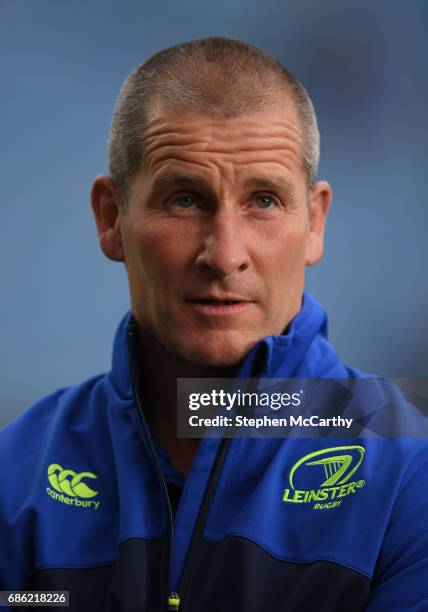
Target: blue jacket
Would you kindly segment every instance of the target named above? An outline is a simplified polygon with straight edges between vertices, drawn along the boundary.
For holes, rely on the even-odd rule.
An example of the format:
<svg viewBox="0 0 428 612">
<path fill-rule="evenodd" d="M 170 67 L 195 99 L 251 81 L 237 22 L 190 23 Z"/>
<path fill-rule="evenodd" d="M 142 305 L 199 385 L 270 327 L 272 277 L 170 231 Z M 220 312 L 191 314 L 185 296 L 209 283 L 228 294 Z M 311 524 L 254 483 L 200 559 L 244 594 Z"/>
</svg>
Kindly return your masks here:
<svg viewBox="0 0 428 612">
<path fill-rule="evenodd" d="M 186 481 L 173 469 L 164 451 L 157 453 L 139 406 L 135 327 L 130 313 L 121 322 L 115 338 L 111 371 L 45 397 L 26 410 L 0 433 L 0 589 L 69 590 L 72 611 L 159 611 L 179 608 L 180 612 L 249 612 L 266 611 L 337 612 L 428 611 L 428 443 L 420 439 L 346 439 L 342 440 L 304 439 L 204 438 L 201 443 Z M 320 305 L 306 293 L 303 306 L 284 336 L 264 338 L 247 356 L 240 377 L 348 378 L 362 375 L 341 363 L 326 336 L 326 315 Z M 307 457 L 334 458 L 339 454 L 351 457 L 358 471 L 345 484 L 327 487 L 320 481 L 304 486 Z M 167 490 L 183 488 L 177 514 L 172 518 Z"/>
</svg>

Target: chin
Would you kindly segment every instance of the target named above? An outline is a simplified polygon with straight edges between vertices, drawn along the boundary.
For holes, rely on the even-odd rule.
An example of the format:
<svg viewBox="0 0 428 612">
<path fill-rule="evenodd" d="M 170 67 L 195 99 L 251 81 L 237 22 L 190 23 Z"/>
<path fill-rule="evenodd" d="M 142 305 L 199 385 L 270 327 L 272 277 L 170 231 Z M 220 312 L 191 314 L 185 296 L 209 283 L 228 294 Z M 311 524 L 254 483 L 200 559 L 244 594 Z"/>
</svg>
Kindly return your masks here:
<svg viewBox="0 0 428 612">
<path fill-rule="evenodd" d="M 256 344 L 257 340 L 250 342 L 241 334 L 236 338 L 226 338 L 222 335 L 215 334 L 216 338 L 204 338 L 203 335 L 193 343 L 188 340 L 182 344 L 178 351 L 184 359 L 195 365 L 207 367 L 223 367 L 236 365 L 243 361 L 250 350 Z"/>
</svg>

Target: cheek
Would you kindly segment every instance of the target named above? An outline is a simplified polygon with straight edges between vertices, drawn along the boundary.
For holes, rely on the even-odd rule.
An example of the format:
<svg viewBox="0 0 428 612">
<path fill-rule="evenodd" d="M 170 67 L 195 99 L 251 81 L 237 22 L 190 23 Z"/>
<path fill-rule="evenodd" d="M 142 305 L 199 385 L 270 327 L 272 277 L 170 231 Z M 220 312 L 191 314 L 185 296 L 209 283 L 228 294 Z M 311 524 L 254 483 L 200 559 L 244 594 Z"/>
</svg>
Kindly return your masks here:
<svg viewBox="0 0 428 612">
<path fill-rule="evenodd" d="M 271 317 L 278 322 L 276 333 L 280 333 L 289 320 L 299 308 L 304 284 L 306 233 L 306 223 L 291 223 L 284 220 L 284 224 L 272 229 L 266 242 L 264 251 L 260 251 L 263 258 L 263 270 L 259 269 L 259 275 L 264 283 L 267 297 L 265 304 Z"/>
<path fill-rule="evenodd" d="M 265 239 L 257 242 L 264 247 L 260 251 L 265 263 L 265 274 L 274 279 L 281 279 L 290 278 L 295 272 L 300 273 L 305 264 L 305 258 L 307 229 L 305 223 L 291 223 L 284 219 L 283 223 L 276 224 L 275 227 L 267 228 Z"/>
<path fill-rule="evenodd" d="M 134 274 L 146 281 L 152 289 L 158 286 L 165 287 L 178 279 L 179 273 L 186 265 L 189 258 L 191 235 L 189 231 L 168 219 L 154 221 L 149 220 L 135 226 L 128 242 L 126 250 L 129 261 L 128 270 L 132 267 Z"/>
</svg>

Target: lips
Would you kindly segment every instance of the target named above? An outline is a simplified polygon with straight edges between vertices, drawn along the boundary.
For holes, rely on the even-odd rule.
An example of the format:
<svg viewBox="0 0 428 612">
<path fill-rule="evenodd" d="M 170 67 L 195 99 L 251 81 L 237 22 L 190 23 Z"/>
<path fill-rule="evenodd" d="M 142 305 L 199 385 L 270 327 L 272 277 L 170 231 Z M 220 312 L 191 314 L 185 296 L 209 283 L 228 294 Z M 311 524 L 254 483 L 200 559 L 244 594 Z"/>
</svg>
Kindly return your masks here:
<svg viewBox="0 0 428 612">
<path fill-rule="evenodd" d="M 228 296 L 230 295 L 222 296 L 218 296 L 210 295 L 208 296 L 202 296 L 188 299 L 188 301 L 196 303 L 224 304 L 230 304 L 246 302 L 252 302 L 247 298 L 239 296 Z"/>
<path fill-rule="evenodd" d="M 193 302 L 205 304 L 218 305 L 228 305 L 232 304 L 239 303 L 242 301 L 240 300 L 220 300 L 204 299 L 202 300 L 192 300 Z"/>
<path fill-rule="evenodd" d="M 202 296 L 197 298 L 193 298 L 188 301 L 199 314 L 207 316 L 220 315 L 229 315 L 238 314 L 246 310 L 253 302 L 240 296 L 231 296 Z"/>
</svg>

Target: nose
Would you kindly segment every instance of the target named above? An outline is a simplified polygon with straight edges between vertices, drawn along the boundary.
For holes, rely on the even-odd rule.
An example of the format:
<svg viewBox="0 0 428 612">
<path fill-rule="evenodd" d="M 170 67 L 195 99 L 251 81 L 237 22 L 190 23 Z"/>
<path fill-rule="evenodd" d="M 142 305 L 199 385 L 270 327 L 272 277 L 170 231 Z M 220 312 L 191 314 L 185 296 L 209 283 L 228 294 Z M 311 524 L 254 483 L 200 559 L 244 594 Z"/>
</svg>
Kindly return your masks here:
<svg viewBox="0 0 428 612">
<path fill-rule="evenodd" d="M 207 219 L 207 225 L 204 229 L 203 247 L 196 259 L 197 265 L 202 269 L 209 270 L 219 277 L 222 278 L 228 277 L 238 272 L 243 272 L 249 267 L 250 261 L 247 246 L 247 238 L 245 230 L 245 220 L 241 217 L 237 211 L 220 212 L 218 211 Z"/>
</svg>

